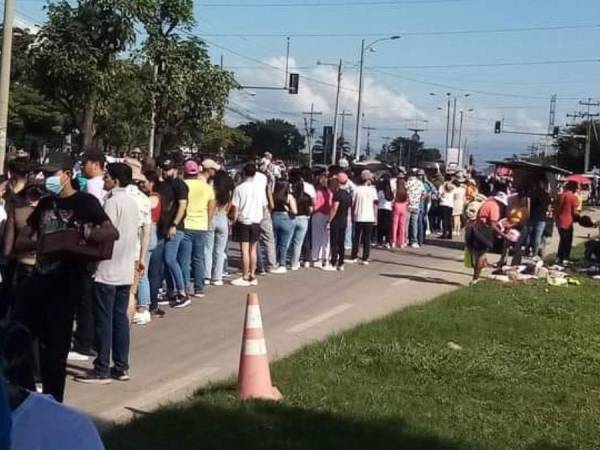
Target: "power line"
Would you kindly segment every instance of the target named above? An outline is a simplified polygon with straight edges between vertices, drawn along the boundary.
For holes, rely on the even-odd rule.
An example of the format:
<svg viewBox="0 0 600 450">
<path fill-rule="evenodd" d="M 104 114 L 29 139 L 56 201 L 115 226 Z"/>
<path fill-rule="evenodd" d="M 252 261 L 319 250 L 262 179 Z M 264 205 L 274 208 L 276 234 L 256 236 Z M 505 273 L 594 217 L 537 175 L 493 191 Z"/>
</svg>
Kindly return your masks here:
<svg viewBox="0 0 600 450">
<path fill-rule="evenodd" d="M 401 35 L 402 37 L 417 36 L 433 36 L 456 35 L 491 34 L 551 31 L 592 29 L 596 29 L 600 28 L 600 24 L 575 24 L 571 25 L 541 26 L 510 28 L 484 29 L 458 30 L 420 31 L 372 32 L 359 32 L 347 33 L 325 32 L 305 33 L 307 32 L 284 32 L 262 33 L 214 33 L 204 34 L 205 36 L 220 37 L 246 37 L 273 38 L 290 37 L 303 38 L 334 37 L 339 38 L 362 37 L 380 37 L 394 35 Z"/>
<path fill-rule="evenodd" d="M 453 90 L 489 96 L 526 99 L 547 100 L 548 96 L 537 96 L 518 94 L 501 93 L 495 92 L 472 89 L 468 89 L 441 83 L 430 82 L 428 81 L 416 79 L 380 70 L 374 69 L 374 72 L 396 78 L 421 84 L 443 88 Z M 581 97 L 558 97 L 562 100 L 577 100 Z"/>
<path fill-rule="evenodd" d="M 599 63 L 600 59 L 575 59 L 571 60 L 560 60 L 538 61 L 509 62 L 497 63 L 474 63 L 458 64 L 436 65 L 417 65 L 395 66 L 372 66 L 368 69 L 384 69 L 388 70 L 393 69 L 430 69 L 453 68 L 494 67 L 519 66 L 555 65 L 572 64 L 595 63 Z"/>
<path fill-rule="evenodd" d="M 330 2 L 317 2 L 275 3 L 205 3 L 200 5 L 203 7 L 226 8 L 293 8 L 300 7 L 304 8 L 313 7 L 347 7 L 351 6 L 356 7 L 389 6 L 412 5 L 426 5 L 446 3 L 460 3 L 475 2 L 476 0 L 386 0 L 374 0 L 364 1 L 356 0 L 354 1 Z"/>
</svg>

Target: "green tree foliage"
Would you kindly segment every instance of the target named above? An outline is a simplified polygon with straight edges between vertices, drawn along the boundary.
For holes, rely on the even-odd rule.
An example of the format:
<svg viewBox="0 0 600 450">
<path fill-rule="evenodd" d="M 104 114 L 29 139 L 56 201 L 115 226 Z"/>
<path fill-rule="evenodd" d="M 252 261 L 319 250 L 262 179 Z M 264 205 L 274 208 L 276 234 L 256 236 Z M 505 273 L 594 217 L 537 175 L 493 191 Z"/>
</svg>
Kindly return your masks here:
<svg viewBox="0 0 600 450">
<path fill-rule="evenodd" d="M 107 106 L 97 117 L 96 136 L 107 147 L 115 147 L 120 150 L 128 150 L 134 146 L 142 146 L 148 143 L 151 124 L 151 101 L 143 86 L 151 81 L 152 75 L 152 69 L 148 66 L 141 66 L 128 61 L 120 61 L 121 67 L 116 72 L 116 86 L 107 99 Z"/>
<path fill-rule="evenodd" d="M 585 146 L 585 140 L 581 139 L 575 139 L 565 136 L 558 139 L 557 144 L 556 163 L 561 167 L 574 172 L 579 173 L 583 172 L 584 168 Z M 591 139 L 590 168 L 596 167 L 600 167 L 600 144 L 592 128 Z M 587 122 L 584 122 L 568 129 L 566 134 L 587 135 Z M 598 127 L 598 132 L 600 135 L 600 127 Z"/>
<path fill-rule="evenodd" d="M 295 125 L 280 119 L 268 119 L 270 120 L 253 122 L 239 126 L 244 133 L 252 139 L 252 143 L 248 150 L 250 156 L 254 157 L 262 155 L 265 151 L 269 151 L 276 157 L 284 159 L 293 159 L 298 157 L 300 152 L 305 147 L 305 138 L 299 131 Z"/>
<path fill-rule="evenodd" d="M 118 78 L 116 74 L 120 67 L 117 59 L 134 41 L 135 35 L 132 3 L 128 0 L 78 0 L 74 5 L 65 0 L 52 2 L 47 6 L 48 20 L 41 28 L 31 52 L 34 58 L 34 69 L 36 85 L 44 95 L 60 104 L 68 113 L 81 132 L 83 146 L 91 144 L 94 134 L 94 121 L 97 113 L 106 106 Z"/>
<path fill-rule="evenodd" d="M 190 35 L 189 31 L 194 23 L 192 0 L 139 0 L 136 14 L 146 29 L 147 37 L 143 45 L 142 57 L 156 69 L 156 75 L 151 83 L 146 85 L 149 97 L 154 99 L 156 118 L 156 148 L 158 152 L 166 149 L 170 149 L 179 144 L 191 144 L 199 142 L 212 121 L 221 117 L 230 91 L 236 86 L 233 76 L 210 62 L 204 42 Z"/>
<path fill-rule="evenodd" d="M 223 152 L 227 155 L 246 155 L 248 149 L 252 143 L 252 139 L 245 134 L 241 129 L 223 125 L 218 121 L 213 121 L 208 127 L 202 137 L 199 148 L 201 153 L 211 154 L 215 154 Z"/>
<path fill-rule="evenodd" d="M 407 137 L 396 137 L 389 145 L 386 152 L 382 152 L 380 158 L 389 163 L 394 163 L 402 165 L 406 167 L 417 167 L 426 162 L 436 162 L 442 159 L 440 151 L 436 148 L 424 148 L 424 142 L 416 142 Z"/>
<path fill-rule="evenodd" d="M 65 118 L 62 110 L 53 102 L 45 98 L 32 84 L 32 61 L 29 55 L 28 50 L 34 42 L 35 37 L 28 29 L 13 28 L 13 48 L 11 62 L 11 86 L 9 104 L 8 129 L 8 137 L 13 144 L 19 147 L 29 147 L 55 141 L 61 140 Z"/>
</svg>

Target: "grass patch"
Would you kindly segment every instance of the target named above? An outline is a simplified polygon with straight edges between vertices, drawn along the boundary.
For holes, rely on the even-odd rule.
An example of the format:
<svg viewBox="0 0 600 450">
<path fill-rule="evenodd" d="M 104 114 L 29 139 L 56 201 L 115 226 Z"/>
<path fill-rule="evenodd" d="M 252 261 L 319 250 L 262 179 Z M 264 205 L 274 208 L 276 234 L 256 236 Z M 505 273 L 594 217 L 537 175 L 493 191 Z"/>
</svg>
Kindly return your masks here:
<svg viewBox="0 0 600 450">
<path fill-rule="evenodd" d="M 541 282 L 518 286 L 483 283 L 472 288 L 463 288 L 423 306 L 413 307 L 382 320 L 367 324 L 304 349 L 272 365 L 273 379 L 286 398 L 279 404 L 236 401 L 234 385 L 214 386 L 201 391 L 188 403 L 164 409 L 105 434 L 107 450 L 191 449 L 443 449 L 518 449 L 555 450 L 600 448 L 600 348 L 598 283 L 584 278 L 580 287 L 552 288 Z M 460 351 L 449 349 L 449 341 L 462 346 Z"/>
</svg>

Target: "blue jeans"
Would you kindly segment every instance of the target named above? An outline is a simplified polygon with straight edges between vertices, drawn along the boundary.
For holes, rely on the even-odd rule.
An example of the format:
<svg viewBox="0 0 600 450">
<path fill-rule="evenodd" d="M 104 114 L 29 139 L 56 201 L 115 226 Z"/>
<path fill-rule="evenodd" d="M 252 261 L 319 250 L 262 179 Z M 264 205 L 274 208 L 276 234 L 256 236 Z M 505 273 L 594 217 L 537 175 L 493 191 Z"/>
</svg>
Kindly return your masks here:
<svg viewBox="0 0 600 450">
<path fill-rule="evenodd" d="M 421 246 L 422 245 L 424 244 L 427 226 L 427 214 L 426 214 L 424 209 L 419 210 L 418 223 L 418 242 Z"/>
<path fill-rule="evenodd" d="M 184 292 L 186 288 L 185 281 L 182 270 L 183 269 L 178 260 L 178 256 L 184 237 L 184 232 L 179 230 L 178 230 L 174 237 L 165 241 L 164 256 L 164 261 L 168 275 L 168 278 L 171 282 L 170 286 L 180 292 Z"/>
<path fill-rule="evenodd" d="M 286 267 L 287 252 L 288 252 L 294 229 L 295 220 L 291 219 L 287 212 L 278 212 L 276 211 L 271 214 L 273 225 L 273 231 L 275 239 L 276 255 L 277 262 L 279 267 Z"/>
<path fill-rule="evenodd" d="M 294 227 L 292 232 L 291 245 L 291 268 L 299 267 L 300 263 L 300 259 L 304 241 L 308 230 L 309 220 L 308 216 L 296 216 L 294 223 Z"/>
<path fill-rule="evenodd" d="M 104 376 L 110 376 L 110 364 L 111 350 L 115 369 L 125 371 L 129 369 L 128 359 L 130 342 L 129 329 L 129 321 L 127 313 L 130 291 L 130 285 L 115 286 L 94 282 L 95 348 L 98 354 L 94 362 L 94 368 L 97 374 Z"/>
<path fill-rule="evenodd" d="M 541 245 L 545 230 L 546 230 L 547 223 L 544 219 L 544 221 L 532 221 L 530 225 L 530 243 L 532 250 L 534 256 L 538 256 L 539 249 Z"/>
<path fill-rule="evenodd" d="M 419 220 L 420 214 L 419 210 L 410 210 L 410 221 L 409 225 L 410 233 L 410 244 L 419 243 Z"/>
<path fill-rule="evenodd" d="M 212 220 L 210 229 L 207 233 L 207 241 L 205 249 L 205 278 L 214 281 L 222 281 L 223 270 L 225 261 L 229 232 L 229 226 L 227 216 L 225 212 L 220 211 L 216 213 Z"/>
<path fill-rule="evenodd" d="M 142 306 L 148 306 L 151 301 L 151 290 L 149 278 L 149 267 L 152 254 L 157 245 L 158 241 L 156 233 L 156 225 L 152 224 L 151 237 L 148 250 L 145 256 L 143 262 L 145 269 L 143 274 L 139 281 L 137 296 L 137 305 Z"/>
<path fill-rule="evenodd" d="M 157 244 L 151 255 L 147 272 L 148 274 L 150 293 L 150 309 L 155 311 L 158 307 L 158 292 L 162 285 L 164 277 L 164 257 L 165 243 L 164 239 L 158 239 Z"/>
<path fill-rule="evenodd" d="M 180 249 L 178 258 L 182 271 L 185 287 L 191 286 L 191 273 L 193 268 L 194 280 L 194 292 L 198 293 L 202 293 L 204 289 L 205 261 L 205 249 L 207 242 L 208 231 L 204 230 L 189 230 L 185 229 L 184 238 Z"/>
</svg>

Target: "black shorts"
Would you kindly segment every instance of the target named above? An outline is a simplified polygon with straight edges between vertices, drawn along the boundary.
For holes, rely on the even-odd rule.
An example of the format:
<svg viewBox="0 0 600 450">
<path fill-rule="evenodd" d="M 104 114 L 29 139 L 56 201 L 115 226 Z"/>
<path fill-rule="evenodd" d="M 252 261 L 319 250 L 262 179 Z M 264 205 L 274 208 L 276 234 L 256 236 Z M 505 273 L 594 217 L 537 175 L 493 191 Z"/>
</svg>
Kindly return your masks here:
<svg viewBox="0 0 600 450">
<path fill-rule="evenodd" d="M 253 244 L 258 242 L 260 234 L 260 224 L 254 224 L 248 225 L 237 222 L 234 227 L 233 234 L 234 241 L 242 243 L 248 243 Z"/>
</svg>

